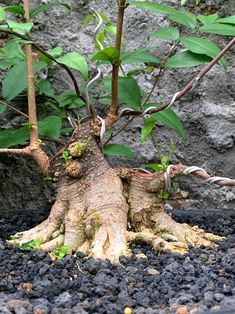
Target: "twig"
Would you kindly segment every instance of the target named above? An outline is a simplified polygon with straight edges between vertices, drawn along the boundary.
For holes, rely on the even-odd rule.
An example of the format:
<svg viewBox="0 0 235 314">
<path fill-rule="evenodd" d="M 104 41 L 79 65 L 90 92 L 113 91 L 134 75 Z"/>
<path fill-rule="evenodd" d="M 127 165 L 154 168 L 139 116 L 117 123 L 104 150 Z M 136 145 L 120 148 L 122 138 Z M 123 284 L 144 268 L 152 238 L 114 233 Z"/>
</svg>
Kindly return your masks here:
<svg viewBox="0 0 235 314">
<path fill-rule="evenodd" d="M 193 89 L 198 82 L 200 80 L 204 77 L 225 54 L 230 50 L 235 43 L 235 36 L 225 47 L 215 58 L 198 73 L 182 90 L 176 93 L 170 102 L 163 103 L 160 107 L 152 108 L 148 111 L 148 114 L 150 114 L 162 111 L 180 99 L 187 93 Z M 124 110 L 121 116 L 138 116 L 143 114 L 143 111 L 139 111 L 135 110 L 131 111 L 130 110 L 126 110 L 125 112 Z M 172 103 L 173 98 L 175 99 Z"/>
<path fill-rule="evenodd" d="M 5 101 L 1 100 L 0 99 L 0 103 L 8 107 L 21 115 L 27 118 L 28 120 L 28 115 L 23 112 L 20 110 L 16 108 L 12 105 L 11 105 Z"/>
<path fill-rule="evenodd" d="M 33 65 L 33 61 L 32 48 L 30 44 L 25 46 L 26 56 L 27 56 L 26 60 L 27 66 L 27 76 L 28 98 L 28 121 L 31 126 L 30 129 L 30 145 L 34 145 L 38 143 L 38 134 L 37 117 L 36 106 L 35 85 L 35 81 Z M 29 0 L 23 0 L 23 2 L 25 13 L 24 17 L 25 21 L 26 22 L 30 22 L 30 4 Z"/>
</svg>

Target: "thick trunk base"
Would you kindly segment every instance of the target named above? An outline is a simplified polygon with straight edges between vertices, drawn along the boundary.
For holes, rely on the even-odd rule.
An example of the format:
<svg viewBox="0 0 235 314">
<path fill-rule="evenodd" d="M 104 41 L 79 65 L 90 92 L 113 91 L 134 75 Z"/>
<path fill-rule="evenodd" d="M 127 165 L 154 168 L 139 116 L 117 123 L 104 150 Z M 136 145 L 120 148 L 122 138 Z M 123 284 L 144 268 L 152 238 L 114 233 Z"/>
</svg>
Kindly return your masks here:
<svg viewBox="0 0 235 314">
<path fill-rule="evenodd" d="M 175 222 L 170 215 L 164 212 L 162 201 L 157 196 L 164 187 L 164 174 L 145 175 L 128 169 L 121 169 L 116 171 L 109 167 L 96 144 L 95 139 L 91 136 L 89 127 L 85 125 L 81 129 L 73 142 L 67 149 L 71 157 L 69 161 L 60 163 L 56 168 L 55 175 L 59 178 L 57 199 L 51 210 L 49 217 L 42 223 L 30 230 L 16 234 L 10 242 L 17 245 L 39 239 L 43 242 L 39 249 L 52 250 L 63 245 L 70 247 L 72 251 L 81 251 L 96 258 L 107 258 L 114 262 L 118 262 L 120 256 L 129 254 L 128 242 L 139 241 L 148 243 L 158 252 L 168 250 L 172 252 L 186 253 L 189 246 L 198 247 L 202 245 L 214 245 L 214 241 L 224 239 L 218 236 L 205 232 L 197 226 L 193 227 Z"/>
</svg>

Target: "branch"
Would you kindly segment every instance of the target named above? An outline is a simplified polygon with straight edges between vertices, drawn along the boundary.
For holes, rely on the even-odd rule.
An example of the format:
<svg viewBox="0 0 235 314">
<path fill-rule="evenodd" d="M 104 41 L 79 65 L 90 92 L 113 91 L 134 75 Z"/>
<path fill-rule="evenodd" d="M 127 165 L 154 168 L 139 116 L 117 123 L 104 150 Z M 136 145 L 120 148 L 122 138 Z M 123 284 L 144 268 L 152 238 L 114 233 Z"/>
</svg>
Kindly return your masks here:
<svg viewBox="0 0 235 314">
<path fill-rule="evenodd" d="M 118 13 L 118 17 L 116 31 L 115 47 L 118 51 L 118 55 L 116 60 L 114 62 L 113 60 L 112 69 L 112 101 L 111 105 L 106 121 L 107 128 L 108 128 L 114 124 L 118 119 L 118 112 L 119 108 L 118 97 L 118 79 L 119 75 L 120 59 L 120 54 L 122 38 L 123 29 L 124 17 L 125 10 L 127 6 L 126 4 L 126 0 L 120 0 L 119 3 Z"/>
<path fill-rule="evenodd" d="M 36 50 L 40 52 L 54 62 L 63 68 L 64 68 L 70 77 L 73 83 L 77 96 L 85 103 L 86 103 L 86 99 L 85 98 L 80 91 L 77 81 L 71 69 L 67 66 L 66 65 L 59 62 L 51 55 L 47 52 L 45 51 L 43 47 L 36 43 L 32 42 L 31 44 Z M 27 41 L 31 41 L 31 39 L 26 36 L 23 35 L 13 31 L 5 29 L 0 29 L 0 33 L 7 33 L 5 34 L 13 35 Z"/>
<path fill-rule="evenodd" d="M 7 101 L 0 100 L 0 104 L 2 104 L 8 107 L 21 115 L 27 118 L 28 120 L 28 115 L 23 112 L 12 105 L 6 102 Z"/>
<path fill-rule="evenodd" d="M 39 139 L 38 136 L 37 116 L 36 107 L 35 85 L 35 81 L 33 65 L 33 61 L 32 48 L 30 44 L 25 46 L 26 56 L 27 56 L 26 60 L 27 66 L 27 76 L 28 98 L 28 121 L 31 126 L 30 129 L 30 145 L 35 145 L 37 144 Z M 30 14 L 29 16 L 30 9 L 30 5 L 29 0 L 23 0 L 24 7 L 25 13 L 24 18 L 25 22 L 30 22 Z"/>
<path fill-rule="evenodd" d="M 139 116 L 147 113 L 150 114 L 162 111 L 168 108 L 183 97 L 186 94 L 193 89 L 200 79 L 201 80 L 215 65 L 232 47 L 235 43 L 235 36 L 225 47 L 215 58 L 198 73 L 183 89 L 175 94 L 170 102 L 163 103 L 160 107 L 154 108 L 149 109 L 151 110 L 139 111 L 133 110 L 123 109 L 122 114 L 119 116 Z"/>
</svg>

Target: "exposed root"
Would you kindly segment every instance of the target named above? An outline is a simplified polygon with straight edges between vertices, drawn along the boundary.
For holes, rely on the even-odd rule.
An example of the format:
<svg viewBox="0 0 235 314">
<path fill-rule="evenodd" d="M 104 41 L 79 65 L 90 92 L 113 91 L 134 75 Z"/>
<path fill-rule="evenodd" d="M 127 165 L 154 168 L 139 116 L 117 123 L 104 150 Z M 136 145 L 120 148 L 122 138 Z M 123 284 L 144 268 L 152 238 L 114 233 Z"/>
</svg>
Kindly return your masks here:
<svg viewBox="0 0 235 314">
<path fill-rule="evenodd" d="M 158 197 L 160 190 L 157 188 L 162 188 L 164 181 L 163 174 L 153 175 L 151 180 L 151 175 L 137 174 L 133 174 L 130 180 L 128 195 L 129 195 L 128 199 L 130 206 L 130 212 L 129 214 L 133 230 L 138 232 L 132 235 L 133 240 L 141 240 L 153 246 L 155 250 L 160 251 L 170 250 L 172 252 L 187 253 L 188 247 L 215 246 L 215 241 L 226 239 L 211 233 L 207 233 L 202 229 L 197 226 L 192 227 L 186 224 L 181 224 L 174 221 L 170 214 L 165 213 L 162 202 Z"/>
<path fill-rule="evenodd" d="M 186 243 L 174 241 L 176 242 L 168 242 L 162 238 L 157 235 L 155 235 L 150 231 L 152 230 L 145 229 L 141 232 L 136 233 L 134 232 L 127 232 L 127 240 L 130 242 L 143 242 L 148 244 L 153 247 L 156 251 L 157 252 L 169 251 L 171 252 L 183 254 L 187 253 L 188 249 L 187 245 L 185 244 Z"/>
</svg>

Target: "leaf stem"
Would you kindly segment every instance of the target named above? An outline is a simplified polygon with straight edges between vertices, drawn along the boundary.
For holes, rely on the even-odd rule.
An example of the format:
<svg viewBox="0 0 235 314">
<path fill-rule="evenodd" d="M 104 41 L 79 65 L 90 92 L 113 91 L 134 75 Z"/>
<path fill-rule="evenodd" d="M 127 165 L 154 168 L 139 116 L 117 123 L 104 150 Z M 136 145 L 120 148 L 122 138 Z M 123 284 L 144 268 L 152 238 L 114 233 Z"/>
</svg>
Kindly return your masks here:
<svg viewBox="0 0 235 314">
<path fill-rule="evenodd" d="M 28 115 L 23 112 L 22 111 L 18 109 L 14 106 L 6 102 L 7 101 L 0 100 L 0 103 L 8 107 L 21 115 L 27 118 L 28 120 Z"/>
</svg>

